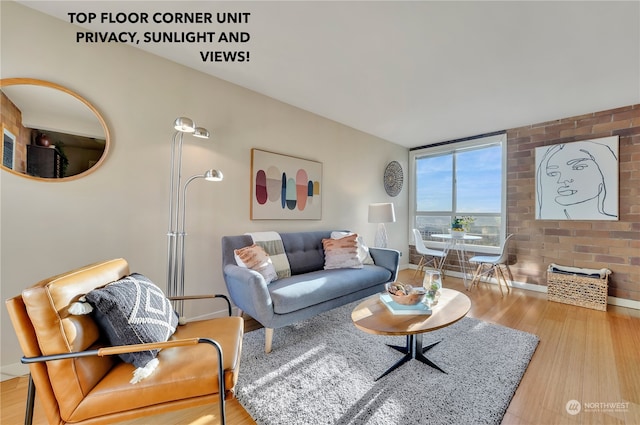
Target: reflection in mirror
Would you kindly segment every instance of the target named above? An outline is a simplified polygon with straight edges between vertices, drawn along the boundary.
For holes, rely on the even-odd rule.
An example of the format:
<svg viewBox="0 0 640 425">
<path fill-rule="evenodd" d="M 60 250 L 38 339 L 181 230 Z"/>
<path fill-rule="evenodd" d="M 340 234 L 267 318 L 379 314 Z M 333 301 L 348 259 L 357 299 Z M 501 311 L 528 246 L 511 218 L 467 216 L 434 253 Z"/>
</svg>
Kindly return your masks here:
<svg viewBox="0 0 640 425">
<path fill-rule="evenodd" d="M 109 145 L 109 133 L 103 118 L 91 104 L 77 94 L 59 85 L 41 80 L 14 78 L 0 80 L 1 113 L 3 142 L 2 147 L 2 169 L 31 178 L 59 181 L 79 178 L 95 170 L 105 159 Z"/>
</svg>

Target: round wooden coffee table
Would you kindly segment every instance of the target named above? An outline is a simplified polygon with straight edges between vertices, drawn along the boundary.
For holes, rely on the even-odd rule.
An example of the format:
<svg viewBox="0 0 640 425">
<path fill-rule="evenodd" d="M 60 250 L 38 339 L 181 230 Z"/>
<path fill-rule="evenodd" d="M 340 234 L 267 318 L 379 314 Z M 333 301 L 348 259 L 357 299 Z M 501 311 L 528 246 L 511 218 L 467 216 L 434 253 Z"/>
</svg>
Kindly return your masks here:
<svg viewBox="0 0 640 425">
<path fill-rule="evenodd" d="M 374 295 L 366 299 L 354 309 L 351 316 L 354 324 L 358 329 L 368 333 L 380 335 L 403 335 L 407 337 L 406 346 L 389 346 L 406 354 L 402 358 L 376 379 L 376 381 L 402 365 L 413 358 L 420 361 L 445 373 L 441 368 L 424 356 L 423 354 L 441 341 L 422 347 L 422 334 L 448 326 L 463 318 L 471 308 L 471 301 L 464 293 L 448 288 L 442 288 L 440 298 L 437 305 L 433 306 L 431 315 L 394 315 L 383 303 L 380 299 L 379 294 Z"/>
</svg>

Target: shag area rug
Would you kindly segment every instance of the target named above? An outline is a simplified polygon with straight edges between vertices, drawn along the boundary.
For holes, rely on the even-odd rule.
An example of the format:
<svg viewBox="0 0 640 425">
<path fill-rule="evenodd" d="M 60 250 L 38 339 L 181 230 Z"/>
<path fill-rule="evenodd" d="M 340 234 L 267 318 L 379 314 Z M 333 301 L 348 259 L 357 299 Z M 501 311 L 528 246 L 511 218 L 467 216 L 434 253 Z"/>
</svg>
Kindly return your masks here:
<svg viewBox="0 0 640 425">
<path fill-rule="evenodd" d="M 406 336 L 391 337 L 368 334 L 357 329 L 351 321 L 351 314 L 356 302 L 287 327 L 275 330 L 272 353 L 264 354 L 264 328 L 245 334 L 238 383 L 236 389 L 237 398 L 259 425 L 338 424 L 496 424 L 500 423 L 538 344 L 538 336 L 467 317 L 448 327 L 423 335 L 424 346 L 436 341 L 443 341 L 424 354 L 448 373 L 443 373 L 413 359 L 376 382 L 376 378 L 403 356 L 385 344 L 405 345 Z"/>
</svg>

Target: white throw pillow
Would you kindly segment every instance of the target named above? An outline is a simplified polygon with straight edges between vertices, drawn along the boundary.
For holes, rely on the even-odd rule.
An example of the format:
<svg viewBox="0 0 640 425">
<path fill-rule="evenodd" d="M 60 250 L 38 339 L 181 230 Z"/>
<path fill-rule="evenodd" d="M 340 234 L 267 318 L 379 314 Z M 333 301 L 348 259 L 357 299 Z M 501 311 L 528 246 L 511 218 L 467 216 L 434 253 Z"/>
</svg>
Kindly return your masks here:
<svg viewBox="0 0 640 425">
<path fill-rule="evenodd" d="M 360 260 L 363 264 L 367 264 L 371 265 L 375 263 L 370 255 L 369 249 L 364 242 L 363 237 L 357 234 L 357 242 L 358 256 Z M 330 234 L 332 239 L 337 239 L 353 234 L 352 232 L 334 231 Z"/>
</svg>

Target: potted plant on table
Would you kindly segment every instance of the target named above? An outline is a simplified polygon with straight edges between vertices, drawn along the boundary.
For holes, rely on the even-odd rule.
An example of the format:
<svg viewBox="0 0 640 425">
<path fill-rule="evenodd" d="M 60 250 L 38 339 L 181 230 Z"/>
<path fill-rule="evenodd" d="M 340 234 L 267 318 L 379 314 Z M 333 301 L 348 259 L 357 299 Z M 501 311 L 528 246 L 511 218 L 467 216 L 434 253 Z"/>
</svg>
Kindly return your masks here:
<svg viewBox="0 0 640 425">
<path fill-rule="evenodd" d="M 457 238 L 463 238 L 470 229 L 471 224 L 475 221 L 475 218 L 471 216 L 455 216 L 451 224 L 451 233 L 452 237 Z"/>
</svg>

